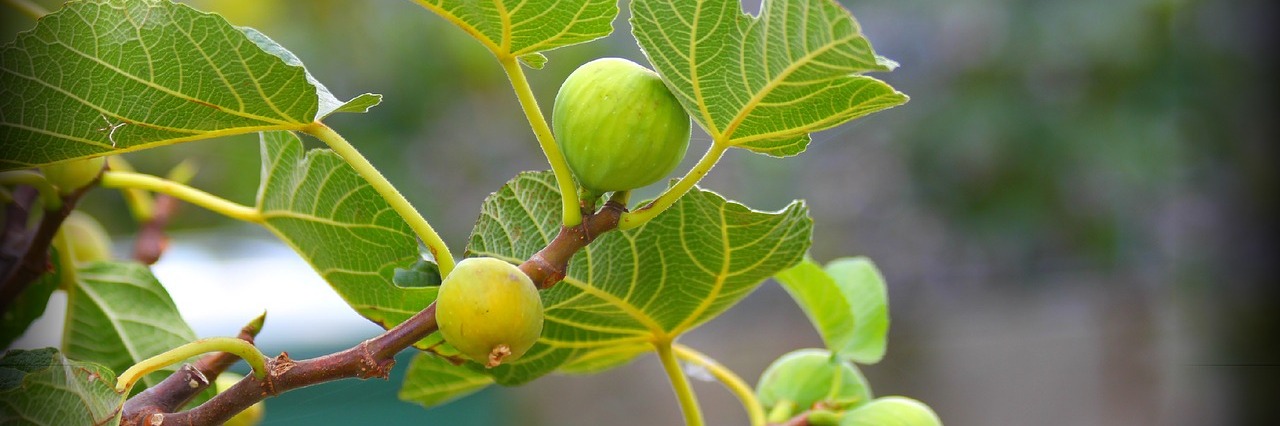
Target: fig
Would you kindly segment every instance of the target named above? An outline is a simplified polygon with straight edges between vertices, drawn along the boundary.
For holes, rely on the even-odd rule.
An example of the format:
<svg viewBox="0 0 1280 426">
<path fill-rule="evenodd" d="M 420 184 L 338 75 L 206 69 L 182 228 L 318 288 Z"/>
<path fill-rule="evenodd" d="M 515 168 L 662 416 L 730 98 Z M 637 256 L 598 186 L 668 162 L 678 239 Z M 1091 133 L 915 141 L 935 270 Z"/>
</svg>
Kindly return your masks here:
<svg viewBox="0 0 1280 426">
<path fill-rule="evenodd" d="M 78 263 L 84 263 L 111 259 L 110 239 L 103 226 L 91 216 L 78 210 L 73 210 L 60 227 L 57 233 L 66 237 L 70 248 L 72 259 Z"/>
<path fill-rule="evenodd" d="M 675 97 L 656 73 L 629 60 L 618 58 L 603 58 L 586 63 L 571 73 L 561 86 L 555 100 L 552 121 L 555 136 L 576 179 L 583 188 L 597 195 L 614 191 L 624 191 L 649 185 L 668 175 L 684 157 L 690 138 L 690 118 Z"/>
<path fill-rule="evenodd" d="M 226 422 L 223 426 L 253 426 L 261 423 L 265 413 L 264 403 L 259 401 L 243 411 L 238 413 Z M 222 393 L 240 381 L 244 377 L 238 374 L 229 372 L 222 372 L 215 381 L 215 388 L 218 393 Z"/>
<path fill-rule="evenodd" d="M 773 410 L 779 406 L 784 407 L 776 414 L 780 418 L 785 419 L 812 408 L 823 408 L 841 410 L 867 402 L 872 397 L 869 385 L 857 368 L 850 363 L 833 357 L 829 351 L 818 349 L 801 349 L 784 355 L 772 363 L 761 376 L 756 391 L 762 405 Z"/>
<path fill-rule="evenodd" d="M 61 194 L 66 195 L 88 185 L 97 179 L 105 166 L 106 157 L 96 157 L 94 158 L 73 160 L 44 166 L 40 168 L 47 180 L 57 188 Z"/>
<path fill-rule="evenodd" d="M 543 305 L 538 291 L 530 278 L 514 265 L 495 258 L 477 257 L 462 260 L 442 281 L 436 301 L 438 325 L 444 339 L 465 356 L 490 368 L 518 359 L 530 349 L 541 335 L 544 317 Z"/>
</svg>

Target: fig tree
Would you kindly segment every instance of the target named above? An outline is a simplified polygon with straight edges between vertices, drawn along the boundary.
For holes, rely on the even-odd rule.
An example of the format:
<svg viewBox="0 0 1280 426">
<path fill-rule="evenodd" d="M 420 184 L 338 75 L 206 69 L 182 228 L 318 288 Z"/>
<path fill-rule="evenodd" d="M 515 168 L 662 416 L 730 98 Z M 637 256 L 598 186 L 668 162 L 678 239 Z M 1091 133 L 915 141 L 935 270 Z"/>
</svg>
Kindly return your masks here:
<svg viewBox="0 0 1280 426">
<path fill-rule="evenodd" d="M 685 156 L 690 136 L 690 119 L 678 101 L 655 72 L 622 58 L 601 58 L 582 65 L 564 81 L 555 99 L 552 121 L 556 139 L 578 183 L 585 189 L 598 195 L 606 192 L 630 190 L 656 182 L 669 174 Z"/>
<path fill-rule="evenodd" d="M 44 166 L 40 169 L 47 180 L 57 188 L 64 195 L 69 194 L 93 182 L 102 171 L 106 161 L 105 157 L 97 157 L 93 158 L 73 160 Z"/>
<path fill-rule="evenodd" d="M 518 359 L 534 345 L 542 331 L 544 315 L 542 302 L 533 281 L 514 265 L 494 258 L 479 257 L 462 260 L 442 281 L 436 301 L 438 325 L 444 340 L 469 358 L 490 368 Z"/>
<path fill-rule="evenodd" d="M 784 355 L 771 364 L 761 376 L 756 391 L 762 405 L 772 409 L 781 406 L 784 410 L 777 415 L 784 419 L 814 407 L 818 403 L 822 403 L 823 407 L 843 410 L 867 402 L 872 396 L 866 380 L 852 364 L 832 357 L 830 352 L 820 349 L 801 349 Z"/>
</svg>

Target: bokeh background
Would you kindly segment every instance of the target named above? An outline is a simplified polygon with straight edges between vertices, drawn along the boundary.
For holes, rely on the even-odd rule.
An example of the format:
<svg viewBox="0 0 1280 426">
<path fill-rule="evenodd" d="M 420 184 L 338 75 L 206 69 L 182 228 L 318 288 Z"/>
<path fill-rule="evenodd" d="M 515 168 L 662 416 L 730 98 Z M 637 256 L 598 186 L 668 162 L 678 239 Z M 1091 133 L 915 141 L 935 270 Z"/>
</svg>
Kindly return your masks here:
<svg viewBox="0 0 1280 426">
<path fill-rule="evenodd" d="M 806 154 L 782 160 L 733 151 L 702 184 L 757 209 L 778 209 L 796 197 L 808 200 L 816 225 L 812 255 L 822 261 L 855 254 L 875 259 L 889 282 L 892 322 L 887 359 L 864 370 L 878 395 L 902 394 L 922 399 L 950 425 L 1197 425 L 1274 424 L 1277 375 L 1276 226 L 1275 5 L 1267 0 L 845 0 L 880 53 L 902 63 L 900 70 L 878 76 L 913 97 L 909 104 L 817 135 Z M 293 51 L 339 98 L 370 92 L 385 94 L 384 103 L 365 115 L 338 115 L 329 120 L 396 184 L 460 253 L 483 198 L 519 171 L 547 168 L 497 62 L 464 33 L 408 1 L 202 0 L 189 3 L 258 29 Z M 264 307 L 271 312 L 260 345 L 304 357 L 349 346 L 379 331 L 343 306 L 307 266 L 264 232 L 188 206 L 173 223 L 172 252 L 155 268 L 200 336 L 229 335 Z M 430 411 L 395 399 L 398 381 L 340 381 L 269 400 L 265 425 L 361 423 L 483 425 L 678 425 L 678 404 L 652 355 L 596 376 L 551 376 L 519 388 L 493 388 Z M 787 351 L 822 344 L 801 312 L 775 283 L 769 281 L 737 307 L 680 340 L 715 357 L 753 383 L 768 363 Z M 250 204 L 259 178 L 256 139 L 241 137 L 185 144 L 128 156 L 141 171 L 162 173 L 182 159 L 194 158 L 201 168 L 192 185 Z M 582 62 L 606 55 L 645 61 L 629 34 L 624 2 L 613 37 L 551 52 L 546 69 L 529 73 L 545 111 L 564 77 Z M 135 230 L 117 193 L 96 190 L 83 206 L 109 226 L 125 253 Z M 734 398 L 713 381 L 694 385 L 712 426 L 747 423 Z M 19 344 L 56 344 L 58 307 Z M 34 23 L 20 14 L 4 12 L 5 40 Z M 710 141 L 695 135 L 688 164 Z"/>
</svg>

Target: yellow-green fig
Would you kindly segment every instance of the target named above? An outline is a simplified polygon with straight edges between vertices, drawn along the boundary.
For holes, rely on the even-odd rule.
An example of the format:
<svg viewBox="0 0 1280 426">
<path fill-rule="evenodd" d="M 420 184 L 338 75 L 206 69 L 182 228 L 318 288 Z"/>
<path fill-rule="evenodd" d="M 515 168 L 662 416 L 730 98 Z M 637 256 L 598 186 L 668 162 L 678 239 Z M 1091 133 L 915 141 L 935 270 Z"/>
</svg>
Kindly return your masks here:
<svg viewBox="0 0 1280 426">
<path fill-rule="evenodd" d="M 83 263 L 111 259 L 110 238 L 102 225 L 91 216 L 78 210 L 73 210 L 60 227 L 58 231 L 59 236 L 64 236 L 70 246 L 71 256 L 76 263 Z"/>
<path fill-rule="evenodd" d="M 544 309 L 537 289 L 530 278 L 514 265 L 494 258 L 478 257 L 463 260 L 442 280 L 436 302 L 437 321 L 444 340 L 469 358 L 490 368 L 518 359 L 532 347 L 542 333 Z"/>
<path fill-rule="evenodd" d="M 223 426 L 255 426 L 261 422 L 265 414 L 264 402 L 260 401 L 237 414 L 226 422 Z M 215 381 L 215 388 L 218 393 L 224 392 L 243 378 L 241 375 L 229 372 L 222 372 Z"/>
<path fill-rule="evenodd" d="M 103 170 L 106 161 L 106 157 L 95 157 L 95 158 L 72 160 L 40 167 L 42 172 L 47 180 L 57 188 L 61 194 L 66 195 L 89 184 L 95 180 Z"/>
<path fill-rule="evenodd" d="M 656 73 L 629 60 L 618 58 L 601 58 L 582 65 L 565 80 L 557 95 L 553 109 L 553 127 L 556 139 L 576 179 L 583 188 L 595 194 L 635 189 L 656 182 L 669 174 L 683 158 L 688 147 L 691 129 L 690 118 L 675 97 Z"/>
</svg>

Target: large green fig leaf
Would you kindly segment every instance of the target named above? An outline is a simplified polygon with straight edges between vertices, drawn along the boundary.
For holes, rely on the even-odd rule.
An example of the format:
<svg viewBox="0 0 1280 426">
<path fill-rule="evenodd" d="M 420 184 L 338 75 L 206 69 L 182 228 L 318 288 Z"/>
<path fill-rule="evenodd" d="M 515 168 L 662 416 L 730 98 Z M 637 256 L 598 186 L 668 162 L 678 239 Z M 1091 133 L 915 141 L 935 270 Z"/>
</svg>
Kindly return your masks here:
<svg viewBox="0 0 1280 426">
<path fill-rule="evenodd" d="M 420 5 L 436 13 L 459 27 L 478 40 L 497 56 L 516 56 L 532 68 L 541 68 L 547 59 L 539 53 L 560 47 L 589 41 L 606 36 L 612 32 L 612 22 L 618 13 L 617 0 L 414 0 Z"/>
<path fill-rule="evenodd" d="M 114 371 L 123 371 L 132 365 L 173 348 L 196 340 L 196 335 L 181 317 L 172 299 L 145 265 L 129 262 L 99 261 L 81 265 L 75 271 L 74 280 L 67 289 L 68 303 L 62 349 L 66 356 L 76 360 L 98 363 Z M 144 376 L 143 385 L 151 386 L 164 379 L 176 366 Z"/>
<path fill-rule="evenodd" d="M 114 391 L 115 375 L 111 370 L 96 364 L 69 360 L 52 347 L 32 351 L 14 350 L 5 352 L 0 362 L 0 424 L 9 425 L 22 424 L 59 425 L 115 425 L 119 423 L 119 417 L 125 396 Z"/>
<path fill-rule="evenodd" d="M 327 149 L 305 150 L 297 135 L 283 131 L 262 133 L 262 178 L 256 205 L 263 218 L 263 224 L 298 252 L 356 312 L 386 328 L 393 327 L 424 308 L 435 299 L 437 287 L 402 287 L 394 284 L 397 269 L 410 270 L 421 260 L 417 239 L 407 224 L 375 190 L 335 153 Z"/>
<path fill-rule="evenodd" d="M 757 287 L 764 279 L 798 262 L 810 243 L 812 223 L 802 202 L 795 202 L 776 213 L 757 212 L 706 190 L 696 189 L 680 199 L 671 209 L 638 229 L 606 233 L 572 258 L 565 280 L 543 293 L 546 321 L 540 342 L 518 361 L 489 370 L 499 384 L 520 384 L 565 366 L 570 372 L 590 373 L 618 365 L 652 349 L 655 342 L 667 343 L 726 310 Z M 547 244 L 559 232 L 559 196 L 553 176 L 548 172 L 522 173 L 486 200 L 468 246 L 468 255 L 497 257 L 516 264 L 522 262 Z"/>
<path fill-rule="evenodd" d="M 344 104 L 308 74 L 296 57 L 256 30 L 232 26 L 224 18 L 165 0 L 98 0 L 73 2 L 41 19 L 32 31 L 22 33 L 0 50 L 0 170 L 28 167 L 72 159 L 138 150 L 174 143 L 274 129 L 298 129 L 333 112 L 359 112 L 379 102 L 378 95 L 365 94 Z"/>
<path fill-rule="evenodd" d="M 891 71 L 897 64 L 876 55 L 851 14 L 833 0 L 765 0 L 759 18 L 745 14 L 737 0 L 636 0 L 631 3 L 633 34 L 648 58 L 692 116 L 718 144 L 741 147 L 773 156 L 796 155 L 805 149 L 812 133 L 906 102 L 908 97 L 881 81 L 858 74 L 870 71 Z"/>
<path fill-rule="evenodd" d="M 829 350 L 844 358 L 865 364 L 874 364 L 884 357 L 889 324 L 888 303 L 884 280 L 872 262 L 865 258 L 842 258 L 829 263 L 825 269 L 810 259 L 780 273 L 775 277 L 799 304 L 821 334 Z"/>
</svg>

